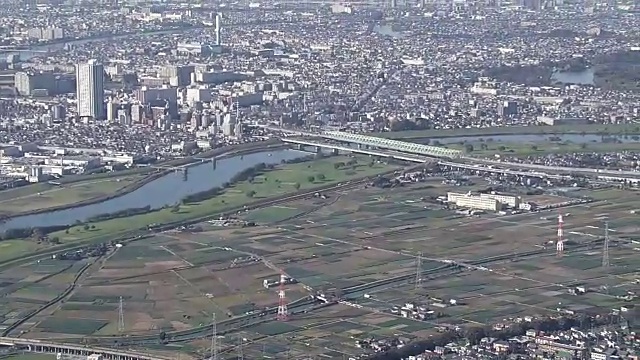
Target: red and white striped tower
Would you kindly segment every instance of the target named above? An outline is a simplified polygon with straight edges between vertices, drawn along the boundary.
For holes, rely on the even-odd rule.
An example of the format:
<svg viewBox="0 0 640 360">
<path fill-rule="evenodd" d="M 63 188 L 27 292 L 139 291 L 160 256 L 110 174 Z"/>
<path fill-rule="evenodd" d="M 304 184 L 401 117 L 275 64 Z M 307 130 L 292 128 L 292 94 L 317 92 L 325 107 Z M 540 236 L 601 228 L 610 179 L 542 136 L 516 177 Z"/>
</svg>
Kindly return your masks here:
<svg viewBox="0 0 640 360">
<path fill-rule="evenodd" d="M 558 240 L 557 238 L 556 248 L 557 256 L 561 256 L 563 255 L 564 247 L 564 238 L 563 225 L 564 223 L 562 214 L 558 214 L 558 228 L 557 232 Z"/>
<path fill-rule="evenodd" d="M 288 319 L 287 299 L 286 298 L 285 286 L 287 279 L 286 275 L 283 273 L 281 273 L 280 278 L 280 282 L 278 294 L 279 294 L 279 304 L 277 314 L 277 320 L 282 321 L 287 321 Z"/>
</svg>

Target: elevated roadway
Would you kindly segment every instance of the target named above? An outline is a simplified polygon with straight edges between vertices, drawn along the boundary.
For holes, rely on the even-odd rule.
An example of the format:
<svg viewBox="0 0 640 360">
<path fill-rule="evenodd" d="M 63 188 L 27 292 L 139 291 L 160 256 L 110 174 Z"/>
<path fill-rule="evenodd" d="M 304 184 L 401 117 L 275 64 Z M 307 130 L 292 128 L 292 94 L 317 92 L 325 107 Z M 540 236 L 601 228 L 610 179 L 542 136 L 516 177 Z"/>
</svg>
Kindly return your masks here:
<svg viewBox="0 0 640 360">
<path fill-rule="evenodd" d="M 456 159 L 462 156 L 462 151 L 434 146 L 425 145 L 359 134 L 339 131 L 330 131 L 310 132 L 298 130 L 291 130 L 272 127 L 265 127 L 270 130 L 282 132 L 283 134 L 306 137 L 321 138 L 337 142 L 357 145 L 374 149 L 382 149 L 396 151 L 410 154 L 435 158 L 439 158 Z"/>
<path fill-rule="evenodd" d="M 610 177 L 634 179 L 635 178 L 640 179 L 640 172 L 636 171 L 628 171 L 604 169 L 567 167 L 535 164 L 526 164 L 500 161 L 496 160 L 476 158 L 466 157 L 462 157 L 461 160 L 478 164 L 485 164 L 520 169 L 525 169 L 538 170 L 557 173 L 563 173 L 567 174 L 571 173 L 578 174 L 585 174 L 603 177 Z"/>
<path fill-rule="evenodd" d="M 381 151 L 365 148 L 355 148 L 344 145 L 333 144 L 289 138 L 283 138 L 282 142 L 303 146 L 309 146 L 317 148 L 326 148 L 339 151 L 358 153 L 367 155 L 399 159 L 400 160 L 421 163 L 431 162 L 435 159 L 427 157 L 397 152 L 386 151 Z"/>
<path fill-rule="evenodd" d="M 541 172 L 518 170 L 513 170 L 468 163 L 440 160 L 431 157 L 408 154 L 399 151 L 371 149 L 364 147 L 352 147 L 344 145 L 307 140 L 303 139 L 287 138 L 282 138 L 282 142 L 303 146 L 307 146 L 317 148 L 325 148 L 345 152 L 356 153 L 386 158 L 390 158 L 418 163 L 437 163 L 438 165 L 447 166 L 454 168 L 479 171 L 491 173 L 496 173 L 508 175 L 525 176 L 545 178 L 562 178 L 567 176 Z"/>
<path fill-rule="evenodd" d="M 429 158 L 440 159 L 439 164 L 453 167 L 487 172 L 549 178 L 561 178 L 576 174 L 589 176 L 605 181 L 628 181 L 636 183 L 640 182 L 640 172 L 634 171 L 619 171 L 606 169 L 588 168 L 580 168 L 506 162 L 502 161 L 464 156 L 461 151 L 439 147 L 431 146 L 338 131 L 309 132 L 266 127 L 271 130 L 279 131 L 285 134 L 317 139 L 326 139 L 334 143 L 323 143 L 316 140 L 294 139 L 284 136 L 281 140 L 285 142 L 351 152 L 386 157 L 415 162 L 424 162 Z M 357 149 L 350 146 L 357 145 Z M 338 145 L 342 142 L 346 145 Z"/>
<path fill-rule="evenodd" d="M 0 345 L 26 349 L 33 352 L 42 353 L 49 353 L 79 356 L 88 356 L 94 354 L 102 355 L 104 359 L 113 360 L 169 360 L 172 358 L 166 357 L 162 357 L 131 351 L 119 350 L 100 347 L 94 347 L 72 344 L 66 344 L 50 341 L 31 339 L 26 339 L 6 337 L 0 337 Z"/>
</svg>

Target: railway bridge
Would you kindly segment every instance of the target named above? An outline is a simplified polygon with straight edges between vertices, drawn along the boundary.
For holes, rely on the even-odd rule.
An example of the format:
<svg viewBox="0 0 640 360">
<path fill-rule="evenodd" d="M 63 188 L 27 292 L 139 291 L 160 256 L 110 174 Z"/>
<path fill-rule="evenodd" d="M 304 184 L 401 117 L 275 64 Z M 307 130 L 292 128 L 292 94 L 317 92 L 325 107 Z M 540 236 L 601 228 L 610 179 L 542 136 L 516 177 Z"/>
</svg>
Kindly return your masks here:
<svg viewBox="0 0 640 360">
<path fill-rule="evenodd" d="M 51 341 L 32 339 L 26 339 L 6 337 L 0 337 L 0 346 L 6 346 L 24 349 L 32 352 L 41 353 L 57 353 L 69 355 L 86 356 L 97 354 L 108 360 L 170 360 L 171 358 L 167 357 L 163 357 L 131 351 L 79 345 L 59 343 Z"/>
</svg>

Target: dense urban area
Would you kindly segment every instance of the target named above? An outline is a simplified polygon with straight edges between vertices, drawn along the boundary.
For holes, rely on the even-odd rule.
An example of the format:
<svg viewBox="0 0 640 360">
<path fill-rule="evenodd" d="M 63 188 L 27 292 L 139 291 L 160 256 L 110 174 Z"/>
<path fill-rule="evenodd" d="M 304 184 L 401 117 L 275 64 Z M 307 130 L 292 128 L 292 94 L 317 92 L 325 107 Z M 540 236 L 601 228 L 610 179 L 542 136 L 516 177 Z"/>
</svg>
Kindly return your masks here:
<svg viewBox="0 0 640 360">
<path fill-rule="evenodd" d="M 62 360 L 385 359 L 523 359 L 631 360 L 640 358 L 640 234 L 640 2 L 628 0 L 370 0 L 340 1 L 3 0 L 0 9 L 0 356 L 9 360 Z"/>
</svg>

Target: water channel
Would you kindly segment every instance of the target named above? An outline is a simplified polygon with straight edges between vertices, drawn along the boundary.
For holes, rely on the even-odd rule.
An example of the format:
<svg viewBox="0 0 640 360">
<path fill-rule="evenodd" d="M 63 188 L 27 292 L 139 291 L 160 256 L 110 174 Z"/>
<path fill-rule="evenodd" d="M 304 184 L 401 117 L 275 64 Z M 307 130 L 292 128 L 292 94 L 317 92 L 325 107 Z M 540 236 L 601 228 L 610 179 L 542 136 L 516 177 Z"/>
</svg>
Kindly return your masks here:
<svg viewBox="0 0 640 360">
<path fill-rule="evenodd" d="M 0 232 L 13 228 L 43 227 L 50 226 L 70 225 L 78 221 L 84 221 L 93 216 L 120 211 L 125 209 L 149 206 L 153 209 L 157 209 L 180 202 L 185 196 L 210 189 L 229 181 L 237 173 L 260 163 L 271 164 L 278 164 L 285 160 L 291 160 L 309 155 L 309 153 L 292 150 L 278 150 L 271 152 L 263 152 L 217 160 L 215 170 L 212 162 L 207 162 L 188 168 L 187 178 L 181 171 L 168 174 L 147 184 L 132 192 L 103 202 L 61 210 L 12 218 L 0 224 Z"/>
</svg>

